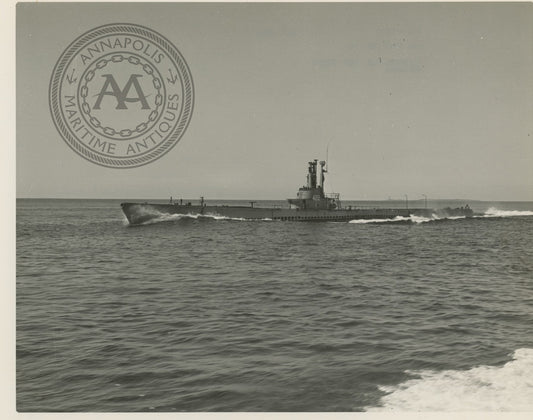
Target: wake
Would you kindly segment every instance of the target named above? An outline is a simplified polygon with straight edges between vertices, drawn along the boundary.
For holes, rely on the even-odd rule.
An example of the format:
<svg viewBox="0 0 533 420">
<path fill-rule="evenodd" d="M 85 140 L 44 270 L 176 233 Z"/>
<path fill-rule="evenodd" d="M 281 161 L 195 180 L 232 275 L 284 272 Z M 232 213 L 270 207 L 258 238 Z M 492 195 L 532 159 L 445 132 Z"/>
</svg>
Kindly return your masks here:
<svg viewBox="0 0 533 420">
<path fill-rule="evenodd" d="M 514 217 L 533 216 L 533 211 L 529 211 L 509 210 L 500 210 L 496 208 L 492 207 L 487 210 L 486 211 L 482 217 Z"/>
<path fill-rule="evenodd" d="M 440 221 L 451 220 L 466 219 L 470 217 L 463 216 L 440 216 L 434 213 L 431 217 L 428 217 L 412 215 L 408 217 L 400 216 L 390 219 L 355 219 L 348 222 L 354 224 L 367 224 L 390 223 L 410 223 L 417 224 Z M 497 218 L 518 217 L 524 217 L 533 216 L 533 211 L 525 210 L 501 210 L 494 207 L 491 207 L 482 214 L 476 214 L 469 218 Z"/>
<path fill-rule="evenodd" d="M 412 379 L 395 386 L 379 386 L 380 390 L 387 393 L 381 400 L 382 407 L 367 407 L 367 411 L 522 411 L 533 411 L 533 348 L 522 348 L 515 351 L 513 355 L 513 360 L 500 367 L 492 366 L 479 366 L 466 371 L 454 370 L 434 371 L 430 370 L 412 371 L 405 372 L 419 376 L 419 379 Z"/>
</svg>

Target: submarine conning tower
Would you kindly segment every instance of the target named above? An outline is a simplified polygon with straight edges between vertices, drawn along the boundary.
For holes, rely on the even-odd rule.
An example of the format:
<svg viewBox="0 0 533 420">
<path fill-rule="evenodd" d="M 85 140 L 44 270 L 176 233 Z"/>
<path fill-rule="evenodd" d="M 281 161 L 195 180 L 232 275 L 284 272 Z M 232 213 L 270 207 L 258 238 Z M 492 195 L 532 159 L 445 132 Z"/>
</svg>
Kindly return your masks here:
<svg viewBox="0 0 533 420">
<path fill-rule="evenodd" d="M 324 167 L 326 163 L 325 161 L 320 161 L 320 172 L 318 168 L 318 160 L 316 159 L 313 161 L 308 162 L 307 186 L 299 189 L 301 190 L 306 188 L 309 190 L 317 189 L 321 190 L 323 196 L 323 189 L 325 177 L 324 173 L 328 172 Z M 321 177 L 319 179 L 319 172 Z"/>
<path fill-rule="evenodd" d="M 326 162 L 315 159 L 312 161 L 308 162 L 307 184 L 299 189 L 297 194 L 297 198 L 288 200 L 291 206 L 298 209 L 326 209 L 331 210 L 336 208 L 337 206 L 335 198 L 326 197 L 324 190 L 325 173 L 327 173 Z"/>
</svg>

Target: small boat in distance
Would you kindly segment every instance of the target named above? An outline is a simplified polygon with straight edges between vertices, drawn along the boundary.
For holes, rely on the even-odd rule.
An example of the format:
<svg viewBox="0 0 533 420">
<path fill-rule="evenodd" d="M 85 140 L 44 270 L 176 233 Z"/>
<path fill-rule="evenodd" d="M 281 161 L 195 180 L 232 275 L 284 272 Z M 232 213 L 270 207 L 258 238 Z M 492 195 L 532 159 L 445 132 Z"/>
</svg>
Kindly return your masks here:
<svg viewBox="0 0 533 420">
<path fill-rule="evenodd" d="M 249 206 L 208 205 L 202 196 L 198 204 L 178 202 L 171 202 L 167 204 L 149 203 L 133 203 L 127 202 L 121 203 L 122 210 L 131 225 L 138 225 L 159 217 L 167 215 L 197 215 L 212 216 L 233 219 L 300 221 L 347 221 L 359 219 L 393 219 L 397 217 L 405 217 L 416 216 L 431 217 L 435 215 L 440 218 L 453 217 L 473 217 L 473 212 L 468 205 L 457 208 L 431 209 L 423 208 L 360 208 L 353 206 L 343 207 L 338 193 L 324 194 L 325 166 L 326 162 L 315 159 L 308 163 L 307 184 L 299 188 L 296 198 L 288 199 L 288 207 L 257 207 L 255 201 L 251 201 Z"/>
</svg>

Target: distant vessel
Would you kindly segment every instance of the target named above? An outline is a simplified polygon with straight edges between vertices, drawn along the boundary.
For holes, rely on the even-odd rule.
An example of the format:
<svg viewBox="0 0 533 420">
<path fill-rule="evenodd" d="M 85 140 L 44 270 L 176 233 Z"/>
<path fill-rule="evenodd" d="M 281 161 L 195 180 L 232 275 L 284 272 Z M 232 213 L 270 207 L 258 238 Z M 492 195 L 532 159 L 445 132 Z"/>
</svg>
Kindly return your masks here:
<svg viewBox="0 0 533 420">
<path fill-rule="evenodd" d="M 439 217 L 473 216 L 473 212 L 468 205 L 458 208 L 431 209 L 423 208 L 360 208 L 353 206 L 343 207 L 338 193 L 324 194 L 325 173 L 327 173 L 326 162 L 315 159 L 308 164 L 307 184 L 299 189 L 296 198 L 288 199 L 288 207 L 255 207 L 256 201 L 250 201 L 250 206 L 207 205 L 202 196 L 198 204 L 178 202 L 171 202 L 167 204 L 147 203 L 122 203 L 121 207 L 131 225 L 137 225 L 162 216 L 179 214 L 188 215 L 208 215 L 236 219 L 255 219 L 293 221 L 348 221 L 358 219 L 392 219 L 398 217 L 422 216 L 429 217 L 435 214 Z"/>
</svg>

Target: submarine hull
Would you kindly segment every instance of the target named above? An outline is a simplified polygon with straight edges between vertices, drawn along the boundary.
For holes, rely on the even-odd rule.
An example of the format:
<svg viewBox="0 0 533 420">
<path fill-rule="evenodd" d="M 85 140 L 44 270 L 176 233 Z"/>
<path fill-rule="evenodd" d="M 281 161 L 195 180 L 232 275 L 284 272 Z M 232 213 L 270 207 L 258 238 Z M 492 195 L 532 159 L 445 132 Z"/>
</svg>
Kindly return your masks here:
<svg viewBox="0 0 533 420">
<path fill-rule="evenodd" d="M 454 216 L 471 216 L 469 209 L 442 209 L 436 210 L 423 208 L 419 209 L 380 208 L 370 209 L 338 209 L 332 210 L 322 209 L 292 209 L 231 206 L 189 205 L 167 204 L 136 203 L 122 203 L 121 207 L 131 225 L 139 225 L 162 216 L 177 215 L 199 215 L 219 217 L 231 219 L 262 220 L 303 221 L 347 221 L 357 219 L 393 219 L 398 216 L 407 217 L 414 215 L 428 217 L 437 214 L 441 217 Z"/>
</svg>

